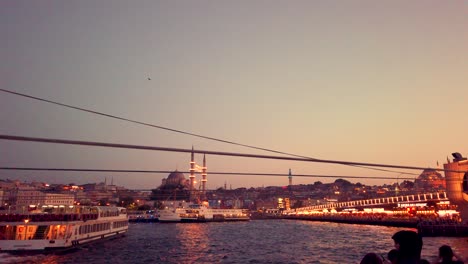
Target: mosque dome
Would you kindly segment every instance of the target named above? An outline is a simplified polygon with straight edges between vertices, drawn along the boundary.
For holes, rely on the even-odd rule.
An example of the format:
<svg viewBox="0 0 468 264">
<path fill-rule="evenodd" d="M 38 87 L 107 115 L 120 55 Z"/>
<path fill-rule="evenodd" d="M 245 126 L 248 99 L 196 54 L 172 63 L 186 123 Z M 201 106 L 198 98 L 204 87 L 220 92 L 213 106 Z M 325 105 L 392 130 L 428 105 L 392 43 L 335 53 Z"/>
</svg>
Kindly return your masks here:
<svg viewBox="0 0 468 264">
<path fill-rule="evenodd" d="M 418 177 L 418 180 L 425 181 L 443 180 L 444 180 L 444 177 L 438 172 L 434 170 L 429 169 L 425 169 L 422 174 Z"/>
<path fill-rule="evenodd" d="M 168 175 L 167 178 L 162 179 L 162 183 L 157 189 L 153 189 L 151 195 L 152 199 L 161 201 L 174 200 L 186 200 L 186 201 L 190 199 L 190 195 L 189 180 L 187 180 L 182 172 L 175 170 Z"/>
<path fill-rule="evenodd" d="M 165 185 L 168 186 L 172 186 L 185 185 L 186 183 L 186 179 L 183 173 L 176 170 L 176 171 L 173 172 L 169 174 L 169 175 L 165 181 Z"/>
<path fill-rule="evenodd" d="M 445 182 L 445 178 L 438 172 L 434 170 L 430 169 L 425 169 L 421 174 L 415 181 L 416 186 L 419 188 L 424 189 L 427 191 L 433 191 L 434 189 L 445 188 L 446 184 Z"/>
</svg>

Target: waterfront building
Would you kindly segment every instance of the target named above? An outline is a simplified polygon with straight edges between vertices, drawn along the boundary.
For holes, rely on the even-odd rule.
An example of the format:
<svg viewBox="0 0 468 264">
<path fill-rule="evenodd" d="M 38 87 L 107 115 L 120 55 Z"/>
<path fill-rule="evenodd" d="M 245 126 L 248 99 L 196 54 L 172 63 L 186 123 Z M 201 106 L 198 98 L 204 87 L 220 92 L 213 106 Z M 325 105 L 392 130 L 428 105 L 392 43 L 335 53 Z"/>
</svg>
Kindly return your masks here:
<svg viewBox="0 0 468 264">
<path fill-rule="evenodd" d="M 16 200 L 15 204 L 13 204 L 17 211 L 24 211 L 31 207 L 48 206 L 69 206 L 74 204 L 74 196 L 72 195 L 51 193 L 45 193 L 41 191 L 30 189 L 24 190 L 18 190 L 16 193 Z"/>
<path fill-rule="evenodd" d="M 48 193 L 44 193 L 44 197 L 42 205 L 59 205 L 70 206 L 74 204 L 74 196 L 70 194 L 64 194 Z"/>
<path fill-rule="evenodd" d="M 88 193 L 82 189 L 80 190 L 76 190 L 78 191 L 74 192 L 76 202 L 78 203 L 76 204 L 83 204 L 81 205 L 89 204 L 90 206 L 91 202 L 92 202 L 90 197 L 88 197 Z"/>
<path fill-rule="evenodd" d="M 274 198 L 270 198 L 268 199 L 260 200 L 260 199 L 255 202 L 257 210 L 264 210 L 274 208 L 274 209 L 278 209 L 278 200 Z"/>
<path fill-rule="evenodd" d="M 21 182 L 17 180 L 12 180 L 6 179 L 8 180 L 0 180 L 0 189 L 7 190 L 9 190 L 17 187 L 21 185 Z"/>
<path fill-rule="evenodd" d="M 90 191 L 115 191 L 115 186 L 113 185 L 107 185 L 107 180 L 103 181 L 105 182 L 97 183 L 91 183 L 82 185 L 83 190 L 87 192 Z"/>
<path fill-rule="evenodd" d="M 88 191 L 84 193 L 87 199 L 91 201 L 91 204 L 106 205 L 107 203 L 111 203 L 115 204 L 118 202 L 118 198 L 116 194 L 108 191 L 100 191 L 96 190 L 94 191 Z M 100 203 L 106 203 L 104 204 L 98 204 Z"/>
</svg>

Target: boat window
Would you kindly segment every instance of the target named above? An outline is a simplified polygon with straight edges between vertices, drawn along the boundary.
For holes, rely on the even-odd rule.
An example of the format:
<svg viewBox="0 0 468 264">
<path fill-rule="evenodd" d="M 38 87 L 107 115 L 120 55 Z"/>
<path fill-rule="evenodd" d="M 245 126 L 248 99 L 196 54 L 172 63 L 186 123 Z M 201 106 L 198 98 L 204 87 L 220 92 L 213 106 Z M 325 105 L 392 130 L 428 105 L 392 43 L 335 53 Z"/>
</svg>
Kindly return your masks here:
<svg viewBox="0 0 468 264">
<path fill-rule="evenodd" d="M 15 237 L 16 226 L 0 226 L 0 240 L 13 240 Z"/>
<path fill-rule="evenodd" d="M 60 226 L 59 224 L 57 227 L 58 234 L 57 235 L 58 240 L 59 239 L 64 239 L 65 237 L 66 226 L 64 225 Z"/>
<path fill-rule="evenodd" d="M 56 225 L 53 225 L 49 226 L 47 233 L 46 239 L 53 240 L 51 239 L 55 239 L 57 238 L 58 228 Z"/>
</svg>

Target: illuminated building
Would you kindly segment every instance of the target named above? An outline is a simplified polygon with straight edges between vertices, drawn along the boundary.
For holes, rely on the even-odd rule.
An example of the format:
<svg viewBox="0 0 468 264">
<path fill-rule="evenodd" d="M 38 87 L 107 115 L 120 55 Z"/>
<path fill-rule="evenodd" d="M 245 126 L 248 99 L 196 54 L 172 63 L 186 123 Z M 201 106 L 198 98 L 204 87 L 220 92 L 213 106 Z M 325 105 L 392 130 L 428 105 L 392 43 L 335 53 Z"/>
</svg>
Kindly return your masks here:
<svg viewBox="0 0 468 264">
<path fill-rule="evenodd" d="M 19 190 L 17 193 L 16 208 L 17 210 L 26 209 L 31 206 L 40 206 L 47 205 L 60 206 L 58 205 L 64 206 L 68 206 L 73 205 L 74 201 L 74 196 L 70 194 L 66 194 L 46 193 L 40 191 L 34 190 Z"/>
</svg>

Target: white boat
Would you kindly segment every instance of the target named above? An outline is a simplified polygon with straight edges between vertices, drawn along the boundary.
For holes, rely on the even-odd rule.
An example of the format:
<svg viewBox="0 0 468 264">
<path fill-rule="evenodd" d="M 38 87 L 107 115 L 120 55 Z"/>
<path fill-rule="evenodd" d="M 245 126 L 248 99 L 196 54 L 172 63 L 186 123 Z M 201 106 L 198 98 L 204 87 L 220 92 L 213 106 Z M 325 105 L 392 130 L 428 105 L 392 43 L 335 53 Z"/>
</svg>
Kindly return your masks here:
<svg viewBox="0 0 468 264">
<path fill-rule="evenodd" d="M 39 211 L 33 211 L 26 214 L 0 214 L 0 252 L 43 252 L 59 250 L 66 250 L 92 242 L 122 236 L 128 231 L 128 216 L 125 208 L 119 207 L 91 206 L 89 207 L 69 207 L 45 208 Z"/>
<path fill-rule="evenodd" d="M 210 208 L 206 205 L 202 204 L 188 204 L 184 207 L 172 208 L 166 208 L 159 211 L 159 222 L 201 222 L 224 221 L 246 221 L 250 220 L 249 214 L 246 210 L 240 209 L 226 209 Z"/>
<path fill-rule="evenodd" d="M 184 208 L 166 208 L 159 211 L 159 219 L 158 217 L 159 222 L 181 222 L 181 218 L 180 215 L 186 212 Z"/>
</svg>

